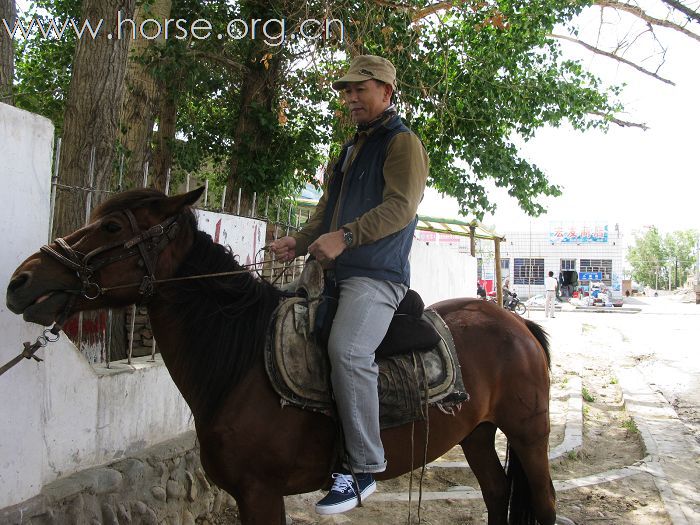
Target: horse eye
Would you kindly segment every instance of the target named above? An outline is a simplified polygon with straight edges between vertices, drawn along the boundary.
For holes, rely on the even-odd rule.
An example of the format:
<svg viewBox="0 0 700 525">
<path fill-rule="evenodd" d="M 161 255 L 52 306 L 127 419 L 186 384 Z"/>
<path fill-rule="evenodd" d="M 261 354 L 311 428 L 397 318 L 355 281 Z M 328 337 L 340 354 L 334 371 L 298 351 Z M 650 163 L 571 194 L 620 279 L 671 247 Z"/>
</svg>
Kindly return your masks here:
<svg viewBox="0 0 700 525">
<path fill-rule="evenodd" d="M 107 222 L 103 224 L 102 223 L 101 229 L 109 233 L 116 233 L 120 231 L 122 226 L 115 222 Z"/>
</svg>

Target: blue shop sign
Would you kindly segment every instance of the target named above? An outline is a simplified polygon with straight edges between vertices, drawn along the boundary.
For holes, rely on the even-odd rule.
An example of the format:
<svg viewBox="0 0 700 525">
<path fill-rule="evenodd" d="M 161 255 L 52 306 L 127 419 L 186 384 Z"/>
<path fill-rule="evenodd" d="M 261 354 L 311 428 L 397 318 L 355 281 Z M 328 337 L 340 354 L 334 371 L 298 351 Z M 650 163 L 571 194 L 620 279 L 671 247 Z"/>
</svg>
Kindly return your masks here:
<svg viewBox="0 0 700 525">
<path fill-rule="evenodd" d="M 579 272 L 579 281 L 601 281 L 603 278 L 603 273 L 601 272 Z"/>
</svg>

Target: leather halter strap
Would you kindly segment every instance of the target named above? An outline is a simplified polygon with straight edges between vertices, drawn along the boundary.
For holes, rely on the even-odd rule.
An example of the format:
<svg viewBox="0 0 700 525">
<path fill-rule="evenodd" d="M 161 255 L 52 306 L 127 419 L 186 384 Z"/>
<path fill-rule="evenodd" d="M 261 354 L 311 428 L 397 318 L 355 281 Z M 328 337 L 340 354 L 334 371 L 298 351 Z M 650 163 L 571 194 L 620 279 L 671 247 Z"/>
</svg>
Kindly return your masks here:
<svg viewBox="0 0 700 525">
<path fill-rule="evenodd" d="M 61 290 L 65 292 L 80 295 L 89 300 L 95 299 L 103 294 L 103 288 L 93 279 L 96 272 L 106 266 L 137 255 L 141 256 L 139 264 L 145 267 L 146 272 L 139 288 L 139 292 L 145 300 L 152 295 L 158 256 L 177 235 L 179 228 L 176 215 L 146 230 L 140 230 L 133 212 L 128 209 L 123 211 L 127 218 L 135 236 L 126 241 L 116 241 L 97 248 L 86 254 L 82 254 L 69 245 L 63 238 L 57 238 L 55 242 L 60 251 L 49 245 L 44 245 L 39 249 L 44 253 L 49 255 L 68 268 L 75 271 L 81 282 L 81 288 L 77 290 Z M 110 257 L 97 258 L 97 256 L 122 247 L 123 251 Z"/>
</svg>

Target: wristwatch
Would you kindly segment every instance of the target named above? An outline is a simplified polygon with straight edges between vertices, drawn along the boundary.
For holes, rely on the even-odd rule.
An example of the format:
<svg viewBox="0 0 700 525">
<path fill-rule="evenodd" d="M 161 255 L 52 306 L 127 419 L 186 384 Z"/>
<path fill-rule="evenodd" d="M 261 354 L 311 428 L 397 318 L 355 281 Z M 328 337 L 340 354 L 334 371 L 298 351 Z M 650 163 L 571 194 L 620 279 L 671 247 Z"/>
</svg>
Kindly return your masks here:
<svg viewBox="0 0 700 525">
<path fill-rule="evenodd" d="M 353 244 L 354 239 L 353 237 L 353 233 L 349 229 L 343 228 L 342 228 L 344 232 L 343 237 L 344 237 L 344 241 L 347 247 L 351 247 Z"/>
</svg>

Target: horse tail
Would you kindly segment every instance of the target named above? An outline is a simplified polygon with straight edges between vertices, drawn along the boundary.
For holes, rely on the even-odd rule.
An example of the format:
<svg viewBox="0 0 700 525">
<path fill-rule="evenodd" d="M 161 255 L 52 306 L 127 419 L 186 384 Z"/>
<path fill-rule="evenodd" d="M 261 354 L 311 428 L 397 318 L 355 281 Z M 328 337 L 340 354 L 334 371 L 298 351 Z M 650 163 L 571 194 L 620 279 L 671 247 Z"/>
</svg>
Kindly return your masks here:
<svg viewBox="0 0 700 525">
<path fill-rule="evenodd" d="M 533 513 L 530 489 L 527 477 L 520 461 L 514 449 L 508 443 L 506 451 L 506 476 L 508 491 L 508 508 L 509 512 L 508 525 L 537 525 L 537 521 Z"/>
<path fill-rule="evenodd" d="M 545 356 L 548 368 L 551 369 L 551 358 L 550 353 L 549 334 L 539 324 L 527 319 L 524 319 L 526 325 L 529 330 L 532 334 L 538 341 L 542 347 L 545 353 Z"/>
</svg>

